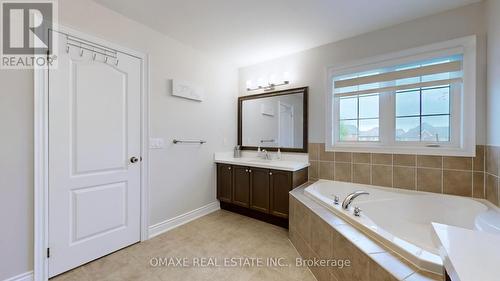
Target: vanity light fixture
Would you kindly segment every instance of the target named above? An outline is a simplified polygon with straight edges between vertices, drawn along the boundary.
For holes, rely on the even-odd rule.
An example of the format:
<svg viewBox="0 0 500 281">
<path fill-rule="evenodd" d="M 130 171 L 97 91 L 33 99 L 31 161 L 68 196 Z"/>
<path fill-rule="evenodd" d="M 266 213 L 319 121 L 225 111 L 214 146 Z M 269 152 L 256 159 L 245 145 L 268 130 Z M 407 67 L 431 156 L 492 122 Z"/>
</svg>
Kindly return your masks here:
<svg viewBox="0 0 500 281">
<path fill-rule="evenodd" d="M 290 80 L 288 78 L 288 73 L 284 73 L 284 80 L 281 82 L 277 82 L 276 78 L 273 74 L 267 83 L 267 85 L 263 82 L 264 80 L 263 78 L 259 78 L 257 81 L 257 85 L 254 87 L 252 87 L 253 85 L 252 81 L 250 80 L 247 81 L 246 84 L 247 91 L 256 91 L 258 90 L 271 91 L 275 90 L 276 87 L 282 86 L 290 84 Z"/>
</svg>

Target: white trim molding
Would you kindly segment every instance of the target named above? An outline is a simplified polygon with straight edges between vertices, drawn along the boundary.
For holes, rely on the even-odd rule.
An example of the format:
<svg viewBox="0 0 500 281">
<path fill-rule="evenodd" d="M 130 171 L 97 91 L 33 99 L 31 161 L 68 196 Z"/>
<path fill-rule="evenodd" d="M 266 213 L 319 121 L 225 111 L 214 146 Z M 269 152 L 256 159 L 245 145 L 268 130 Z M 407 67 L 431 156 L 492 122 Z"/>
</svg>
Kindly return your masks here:
<svg viewBox="0 0 500 281">
<path fill-rule="evenodd" d="M 152 238 L 187 223 L 216 211 L 220 209 L 220 205 L 219 201 L 216 201 L 186 213 L 153 225 L 149 227 L 149 238 Z"/>
<path fill-rule="evenodd" d="M 48 280 L 48 266 L 47 249 L 49 245 L 48 220 L 48 193 L 49 189 L 48 182 L 48 95 L 48 69 L 44 68 L 36 68 L 34 72 L 34 269 L 31 280 L 40 281 Z M 148 229 L 149 223 L 149 149 L 150 122 L 149 113 L 149 98 L 150 94 L 149 81 L 149 55 L 129 49 L 81 32 L 59 25 L 55 32 L 61 32 L 75 36 L 110 47 L 120 52 L 136 57 L 141 60 L 141 81 L 142 87 L 141 92 L 141 154 L 142 158 L 141 173 L 141 226 L 140 224 L 141 242 L 149 239 Z"/>
<path fill-rule="evenodd" d="M 4 280 L 5 281 L 33 281 L 34 279 L 33 271 L 29 271 L 9 278 Z"/>
</svg>

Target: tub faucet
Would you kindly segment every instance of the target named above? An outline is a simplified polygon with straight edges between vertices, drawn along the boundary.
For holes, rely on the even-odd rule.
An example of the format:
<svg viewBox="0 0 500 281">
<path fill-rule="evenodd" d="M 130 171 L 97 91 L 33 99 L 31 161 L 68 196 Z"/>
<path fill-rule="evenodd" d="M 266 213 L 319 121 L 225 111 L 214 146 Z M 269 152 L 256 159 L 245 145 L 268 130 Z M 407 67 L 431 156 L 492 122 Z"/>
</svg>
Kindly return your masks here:
<svg viewBox="0 0 500 281">
<path fill-rule="evenodd" d="M 342 204 L 342 208 L 346 210 L 347 210 L 355 198 L 356 198 L 361 195 L 369 195 L 369 193 L 364 191 L 355 191 L 347 196 L 344 200 Z"/>
</svg>

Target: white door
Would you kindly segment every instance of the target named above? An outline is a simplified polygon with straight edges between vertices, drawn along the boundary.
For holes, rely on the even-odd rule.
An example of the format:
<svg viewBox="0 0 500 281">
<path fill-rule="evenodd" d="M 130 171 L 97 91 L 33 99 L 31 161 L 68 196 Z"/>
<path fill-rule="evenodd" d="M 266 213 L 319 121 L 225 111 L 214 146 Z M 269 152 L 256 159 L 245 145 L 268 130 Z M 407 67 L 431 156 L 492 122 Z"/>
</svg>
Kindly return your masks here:
<svg viewBox="0 0 500 281">
<path fill-rule="evenodd" d="M 118 52 L 118 65 L 113 58 L 105 62 L 104 56 L 97 54 L 94 59 L 92 52 L 84 50 L 82 54 L 79 48 L 72 46 L 66 54 L 67 41 L 66 36 L 56 35 L 59 43 L 58 68 L 49 70 L 49 245 L 50 249 L 49 268 L 49 276 L 51 277 L 139 241 L 140 237 L 140 175 L 141 93 L 141 60 Z"/>
<path fill-rule="evenodd" d="M 294 125 L 293 106 L 280 102 L 279 103 L 279 139 L 280 147 L 294 147 Z"/>
</svg>

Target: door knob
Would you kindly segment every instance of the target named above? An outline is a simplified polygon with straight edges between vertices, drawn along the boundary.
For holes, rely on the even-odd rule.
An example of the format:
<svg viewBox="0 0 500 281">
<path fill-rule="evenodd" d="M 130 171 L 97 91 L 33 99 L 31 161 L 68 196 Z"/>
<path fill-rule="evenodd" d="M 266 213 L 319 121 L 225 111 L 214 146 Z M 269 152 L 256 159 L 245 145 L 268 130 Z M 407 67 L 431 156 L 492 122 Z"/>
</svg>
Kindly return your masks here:
<svg viewBox="0 0 500 281">
<path fill-rule="evenodd" d="M 130 160 L 131 163 L 136 163 L 140 160 L 136 157 L 131 157 Z"/>
</svg>

